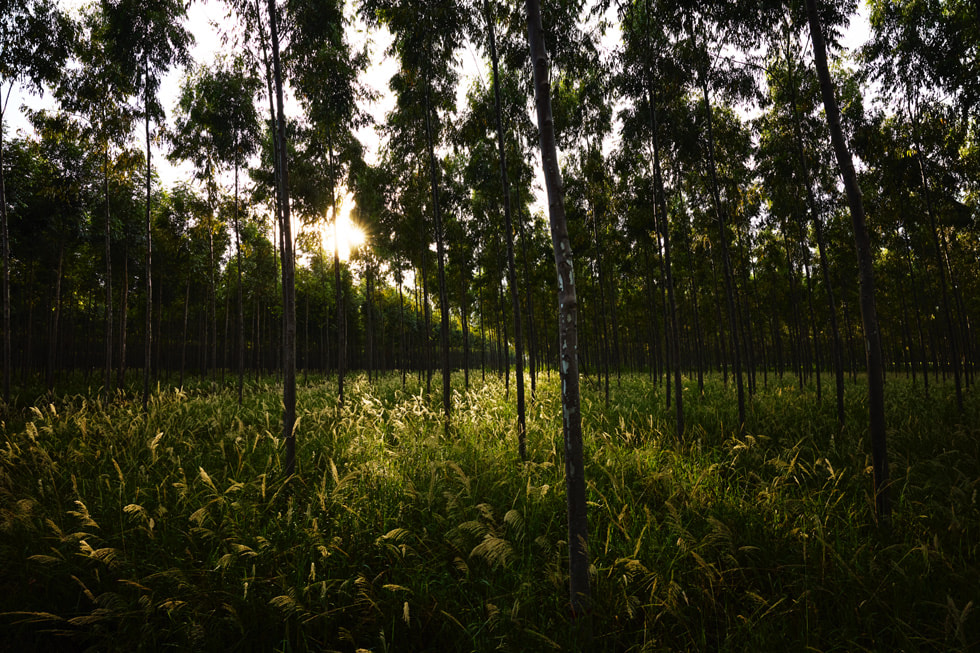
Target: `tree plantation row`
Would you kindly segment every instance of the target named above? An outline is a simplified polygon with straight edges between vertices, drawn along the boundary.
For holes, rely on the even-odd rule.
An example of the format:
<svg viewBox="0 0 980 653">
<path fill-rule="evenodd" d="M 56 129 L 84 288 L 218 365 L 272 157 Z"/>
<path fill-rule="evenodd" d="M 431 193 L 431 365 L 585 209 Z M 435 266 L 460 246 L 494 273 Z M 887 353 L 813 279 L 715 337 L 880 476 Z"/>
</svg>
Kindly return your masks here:
<svg viewBox="0 0 980 653">
<path fill-rule="evenodd" d="M 790 375 L 835 407 L 838 431 L 845 427 L 845 375 L 865 374 L 876 519 L 889 523 L 890 502 L 884 414 L 885 372 L 904 375 L 926 396 L 938 382 L 950 380 L 960 412 L 975 380 L 980 288 L 978 101 L 980 15 L 964 2 L 869 1 L 870 36 L 860 51 L 846 52 L 837 43 L 855 8 L 850 2 L 548 2 L 362 0 L 351 7 L 339 2 L 228 0 L 222 35 L 227 52 L 203 63 L 190 61 L 185 3 L 175 0 L 102 0 L 68 16 L 48 0 L 3 6 L 0 82 L 50 90 L 58 107 L 31 115 L 34 134 L 2 134 L 4 400 L 12 407 L 12 385 L 42 375 L 50 392 L 70 373 L 90 375 L 109 397 L 131 369 L 142 373 L 144 411 L 154 380 L 181 385 L 189 373 L 236 381 L 241 404 L 245 375 L 278 370 L 283 382 L 283 474 L 296 472 L 296 374 L 330 371 L 342 406 L 348 369 L 415 371 L 441 403 L 446 433 L 453 427 L 451 371 L 495 373 L 514 380 L 518 455 L 527 458 L 526 413 L 539 374 L 556 372 L 562 380 L 571 608 L 576 615 L 590 610 L 580 371 L 610 399 L 610 387 L 626 372 L 646 372 L 663 384 L 678 443 L 686 438 L 684 399 L 703 395 L 706 376 L 718 371 L 736 398 L 739 433 L 755 396 L 774 378 Z M 365 76 L 371 59 L 356 32 L 355 18 L 370 31 L 387 30 L 398 69 L 388 83 L 394 108 L 375 120 Z M 346 263 L 339 253 L 342 198 L 349 192 L 366 242 Z M 173 120 L 167 123 L 158 93 L 162 74 L 176 66 L 186 72 Z M 155 150 L 193 170 L 188 180 L 163 188 L 155 176 Z M 382 144 L 377 162 L 369 162 L 355 133 L 373 120 Z M 539 156 L 548 214 L 533 213 Z M 479 75 L 461 74 L 465 48 L 482 56 Z M 682 375 L 695 380 L 696 393 L 684 392 Z"/>
</svg>

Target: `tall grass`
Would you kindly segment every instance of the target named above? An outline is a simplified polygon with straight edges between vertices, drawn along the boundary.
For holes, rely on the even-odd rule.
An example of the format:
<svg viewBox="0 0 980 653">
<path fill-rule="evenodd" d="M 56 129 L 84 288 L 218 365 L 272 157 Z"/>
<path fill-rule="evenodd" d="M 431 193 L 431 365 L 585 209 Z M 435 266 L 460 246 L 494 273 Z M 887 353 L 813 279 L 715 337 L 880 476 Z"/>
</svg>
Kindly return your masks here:
<svg viewBox="0 0 980 653">
<path fill-rule="evenodd" d="M 123 392 L 104 402 L 96 392 L 41 403 L 5 425 L 0 465 L 0 649 L 199 650 L 548 651 L 576 648 L 568 613 L 560 409 L 556 383 L 541 383 L 528 416 L 529 463 L 517 457 L 514 410 L 497 380 L 466 392 L 454 384 L 452 430 L 442 428 L 440 400 L 392 375 L 371 384 L 355 377 L 345 406 L 338 410 L 331 379 L 312 379 L 299 393 L 299 475 L 285 480 L 281 474 L 280 395 L 274 383 L 254 384 L 240 409 L 234 392 L 202 385 L 186 391 L 158 390 L 147 414 Z M 733 391 L 711 378 L 701 399 L 693 382 L 687 388 L 688 431 L 677 443 L 661 388 L 642 377 L 625 377 L 606 411 L 598 391 L 584 396 L 597 650 L 970 650 L 980 645 L 975 605 L 978 598 L 980 403 L 972 393 L 962 416 L 947 395 L 926 400 L 900 380 L 888 382 L 888 426 L 896 515 L 890 532 L 874 526 L 862 385 L 848 386 L 848 428 L 838 434 L 832 402 L 817 403 L 813 391 L 772 383 L 751 402 L 750 423 L 738 436 Z"/>
</svg>

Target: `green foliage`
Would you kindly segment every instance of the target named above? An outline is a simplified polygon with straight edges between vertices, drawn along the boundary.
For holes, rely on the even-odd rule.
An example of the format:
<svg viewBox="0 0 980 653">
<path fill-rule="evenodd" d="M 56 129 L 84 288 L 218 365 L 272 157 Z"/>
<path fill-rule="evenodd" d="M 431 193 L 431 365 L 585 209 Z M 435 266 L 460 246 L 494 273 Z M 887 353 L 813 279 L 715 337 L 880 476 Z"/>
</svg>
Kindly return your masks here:
<svg viewBox="0 0 980 653">
<path fill-rule="evenodd" d="M 331 379 L 313 378 L 299 391 L 298 476 L 281 478 L 280 400 L 275 383 L 252 383 L 240 408 L 233 390 L 212 390 L 210 384 L 158 391 L 143 414 L 137 398 L 120 391 L 107 403 L 91 394 L 44 401 L 5 424 L 0 456 L 0 648 L 47 648 L 230 650 L 574 650 L 565 604 L 566 553 L 559 400 L 556 383 L 541 379 L 528 418 L 529 463 L 519 463 L 513 443 L 513 408 L 498 381 L 453 393 L 455 426 L 444 432 L 438 399 L 389 375 L 370 385 L 355 377 L 339 415 Z M 774 383 L 756 396 L 744 436 L 735 437 L 736 409 L 732 390 L 709 378 L 703 399 L 688 398 L 688 437 L 680 447 L 662 405 L 662 387 L 639 377 L 626 377 L 605 411 L 599 390 L 583 384 L 583 411 L 587 445 L 596 650 L 968 650 L 980 643 L 980 628 L 973 610 L 978 582 L 980 406 L 973 395 L 959 418 L 947 388 L 937 388 L 929 402 L 898 378 L 889 380 L 889 417 L 896 508 L 893 530 L 883 533 L 866 522 L 872 500 L 861 382 L 848 386 L 849 426 L 837 435 L 833 405 L 816 401 L 811 389 Z"/>
</svg>

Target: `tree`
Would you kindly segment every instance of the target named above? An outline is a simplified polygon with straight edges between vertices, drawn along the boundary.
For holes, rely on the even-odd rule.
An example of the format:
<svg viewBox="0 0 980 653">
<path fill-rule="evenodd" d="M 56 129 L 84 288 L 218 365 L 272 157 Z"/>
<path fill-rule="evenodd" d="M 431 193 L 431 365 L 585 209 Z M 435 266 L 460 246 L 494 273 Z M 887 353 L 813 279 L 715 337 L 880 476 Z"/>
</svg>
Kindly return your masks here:
<svg viewBox="0 0 980 653">
<path fill-rule="evenodd" d="M 522 460 L 526 460 L 526 426 L 524 380 L 524 344 L 514 251 L 514 232 L 511 215 L 511 201 L 505 149 L 498 62 L 495 33 L 495 19 L 491 11 L 489 0 L 485 0 L 484 5 L 492 67 L 492 77 L 499 158 L 499 164 L 504 208 L 509 290 L 511 296 L 515 335 L 516 363 L 516 382 L 519 454 Z"/>
<path fill-rule="evenodd" d="M 453 55 L 464 34 L 468 17 L 463 7 L 454 0 L 439 0 L 422 5 L 401 0 L 369 0 L 363 4 L 361 10 L 369 21 L 387 26 L 394 36 L 392 51 L 399 59 L 402 69 L 392 82 L 392 89 L 398 94 L 396 112 L 405 116 L 408 129 L 422 127 L 425 141 L 438 264 L 443 409 L 448 429 L 451 410 L 449 347 L 449 310 L 445 271 L 446 252 L 445 233 L 440 205 L 440 172 L 435 149 L 441 138 L 439 116 L 439 108 L 450 109 L 455 98 L 454 88 L 458 77 L 452 67 Z"/>
<path fill-rule="evenodd" d="M 818 7 L 816 0 L 806 0 L 806 9 L 813 46 L 814 58 L 827 120 L 835 154 L 845 189 L 852 220 L 852 228 L 858 258 L 860 285 L 860 305 L 865 337 L 869 401 L 869 423 L 874 479 L 875 509 L 878 519 L 884 524 L 890 524 L 890 509 L 889 472 L 887 456 L 884 411 L 884 373 L 878 317 L 875 302 L 873 260 L 861 193 L 850 152 L 844 137 L 839 110 L 829 69 Z"/>
<path fill-rule="evenodd" d="M 3 154 L 4 120 L 10 90 L 16 83 L 25 83 L 31 90 L 40 91 L 43 84 L 58 79 L 74 36 L 74 24 L 49 0 L 24 0 L 17 2 L 4 2 L 0 7 L 0 234 L 3 262 L 3 399 L 6 406 L 10 403 L 11 340 L 10 305 L 10 251 L 7 219 L 7 202 L 4 190 Z"/>
<path fill-rule="evenodd" d="M 201 68 L 185 82 L 181 92 L 175 129 L 172 139 L 174 146 L 171 157 L 179 159 L 191 159 L 195 165 L 195 173 L 207 188 L 211 207 L 208 217 L 209 226 L 216 207 L 217 176 L 230 164 L 234 173 L 234 204 L 233 217 L 236 243 L 237 291 L 237 338 L 239 343 L 236 367 L 238 372 L 238 401 L 242 401 L 244 368 L 243 351 L 244 322 L 241 283 L 241 260 L 239 182 L 239 171 L 245 159 L 256 150 L 259 136 L 259 124 L 254 102 L 260 83 L 258 77 L 246 71 L 244 59 L 238 57 L 229 62 L 222 62 L 212 68 Z M 207 229 L 211 262 L 209 280 L 212 310 L 212 328 L 216 329 L 216 301 L 213 227 Z M 216 352 L 217 336 L 212 335 L 212 345 Z M 217 358 L 213 355 L 212 362 L 217 365 Z"/>
<path fill-rule="evenodd" d="M 314 4 L 294 0 L 286 5 L 293 22 L 292 40 L 286 56 L 287 65 L 294 74 L 296 86 L 305 105 L 307 114 L 315 129 L 311 137 L 326 144 L 326 184 L 329 189 L 327 206 L 333 214 L 336 241 L 339 197 L 336 191 L 345 171 L 356 165 L 361 158 L 361 148 L 353 133 L 356 128 L 367 124 L 367 117 L 358 106 L 358 101 L 368 98 L 368 92 L 358 80 L 368 64 L 367 50 L 355 51 L 346 40 L 344 28 L 349 22 L 344 15 L 344 3 L 333 1 Z M 338 346 L 338 400 L 342 406 L 344 398 L 344 378 L 346 363 L 346 328 L 342 285 L 340 281 L 340 266 L 339 247 L 334 247 L 335 288 L 337 292 Z M 320 219 L 321 211 L 317 210 L 309 217 L 316 222 Z"/>
<path fill-rule="evenodd" d="M 569 579 L 570 602 L 573 615 L 586 619 L 591 606 L 591 594 L 589 578 L 588 533 L 578 363 L 577 300 L 571 248 L 565 216 L 561 177 L 558 164 L 553 113 L 551 107 L 548 66 L 540 8 L 538 0 L 526 0 L 528 39 L 533 72 L 541 155 L 548 200 L 552 238 L 558 281 L 560 361 L 568 523 Z"/>
<path fill-rule="evenodd" d="M 146 149 L 145 265 L 146 269 L 146 295 L 143 385 L 142 404 L 146 411 L 149 396 L 152 346 L 152 247 L 151 224 L 151 120 L 158 120 L 164 115 L 157 96 L 162 74 L 174 64 L 183 65 L 189 61 L 188 50 L 194 39 L 183 27 L 186 10 L 184 3 L 179 0 L 101 0 L 103 12 L 107 19 L 107 32 L 113 58 L 120 62 L 123 71 L 133 81 L 137 95 L 141 97 Z"/>
<path fill-rule="evenodd" d="M 275 153 L 277 161 L 277 203 L 282 241 L 283 331 L 283 376 L 284 390 L 283 437 L 285 444 L 284 474 L 288 477 L 295 473 L 296 465 L 295 439 L 296 403 L 296 328 L 295 283 L 295 256 L 293 246 L 290 206 L 286 130 L 283 93 L 283 74 L 279 43 L 279 33 L 276 0 L 268 0 L 269 29 L 272 54 L 272 68 L 275 91 L 275 117 Z"/>
<path fill-rule="evenodd" d="M 113 150 L 123 146 L 136 118 L 135 110 L 127 100 L 134 92 L 131 79 L 126 78 L 118 61 L 110 57 L 106 20 L 100 6 L 94 5 L 83 17 L 81 37 L 75 43 L 75 57 L 82 66 L 63 77 L 56 93 L 64 109 L 86 117 L 102 155 L 104 222 L 103 230 L 105 267 L 105 331 L 104 392 L 108 395 L 112 385 L 113 338 L 112 259 L 112 216 L 110 196 L 110 160 Z"/>
</svg>

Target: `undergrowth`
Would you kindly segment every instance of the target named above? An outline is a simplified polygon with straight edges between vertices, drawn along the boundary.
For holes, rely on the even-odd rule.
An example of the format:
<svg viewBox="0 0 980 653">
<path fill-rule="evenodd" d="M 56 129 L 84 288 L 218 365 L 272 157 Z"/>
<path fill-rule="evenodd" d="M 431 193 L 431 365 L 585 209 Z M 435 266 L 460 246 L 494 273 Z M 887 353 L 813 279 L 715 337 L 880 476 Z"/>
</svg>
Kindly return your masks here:
<svg viewBox="0 0 980 653">
<path fill-rule="evenodd" d="M 341 409 L 330 378 L 310 378 L 299 392 L 298 475 L 281 477 L 280 391 L 272 381 L 251 384 L 240 408 L 233 389 L 218 389 L 203 381 L 188 390 L 158 389 L 144 414 L 137 397 L 120 392 L 107 400 L 92 392 L 41 402 L 4 424 L 0 468 L 0 650 L 116 650 L 561 651 L 580 646 L 567 609 L 566 530 L 558 379 L 540 379 L 536 399 L 528 406 L 528 462 L 517 458 L 513 403 L 496 377 L 465 391 L 454 377 L 453 426 L 443 428 L 440 397 L 427 397 L 417 383 L 391 375 L 371 383 L 355 377 Z M 594 605 L 594 651 L 680 650 L 965 651 L 980 647 L 978 548 L 980 541 L 980 403 L 971 392 L 964 415 L 935 387 L 929 400 L 902 379 L 888 379 L 888 429 L 895 514 L 890 529 L 874 524 L 863 385 L 848 386 L 848 426 L 838 434 L 831 398 L 771 380 L 751 401 L 749 423 L 738 433 L 733 390 L 710 378 L 703 398 L 689 379 L 685 391 L 688 426 L 683 442 L 676 442 L 662 387 L 637 375 L 612 386 L 611 409 L 588 383 L 584 400 Z"/>
</svg>

